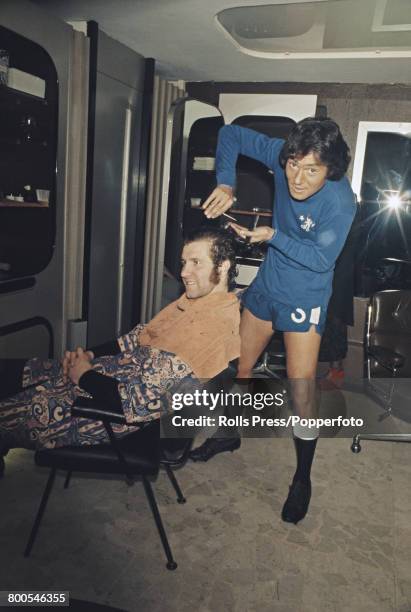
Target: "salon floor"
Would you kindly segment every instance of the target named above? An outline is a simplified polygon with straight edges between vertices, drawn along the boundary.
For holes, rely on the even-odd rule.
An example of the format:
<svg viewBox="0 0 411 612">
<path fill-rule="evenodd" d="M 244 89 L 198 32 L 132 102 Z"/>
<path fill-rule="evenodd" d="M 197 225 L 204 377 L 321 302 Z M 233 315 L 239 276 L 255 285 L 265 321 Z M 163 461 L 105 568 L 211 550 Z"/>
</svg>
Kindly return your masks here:
<svg viewBox="0 0 411 612">
<path fill-rule="evenodd" d="M 349 439 L 320 439 L 313 469 L 313 496 L 308 516 L 297 526 L 283 523 L 279 516 L 294 466 L 294 451 L 290 439 L 244 439 L 240 451 L 219 455 L 206 464 L 189 463 L 177 474 L 187 499 L 186 505 L 178 505 L 166 475 L 162 472 L 154 486 L 178 567 L 174 573 L 167 570 L 157 534 L 140 484 L 128 487 L 120 480 L 101 481 L 74 475 L 68 491 L 63 489 L 63 474 L 58 478 L 31 557 L 24 559 L 22 553 L 46 479 L 46 470 L 34 467 L 32 454 L 27 451 L 11 451 L 7 458 L 5 476 L 0 482 L 1 504 L 0 551 L 0 590 L 69 590 L 72 598 L 107 605 L 130 612 L 224 612 L 235 611 L 286 612 L 411 612 L 411 545 L 410 444 L 363 441 L 362 453 L 351 454 Z"/>
</svg>

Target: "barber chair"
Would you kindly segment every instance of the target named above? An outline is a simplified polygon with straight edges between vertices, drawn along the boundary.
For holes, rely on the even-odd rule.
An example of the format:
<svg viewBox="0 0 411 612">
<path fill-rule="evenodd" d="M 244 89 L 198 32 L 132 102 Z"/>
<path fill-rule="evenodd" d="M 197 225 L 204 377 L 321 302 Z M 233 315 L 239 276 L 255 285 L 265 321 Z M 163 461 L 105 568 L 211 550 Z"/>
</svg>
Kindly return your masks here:
<svg viewBox="0 0 411 612">
<path fill-rule="evenodd" d="M 398 397 L 399 379 L 410 379 L 408 387 L 411 388 L 411 290 L 387 290 L 375 293 L 370 299 L 367 312 L 365 343 L 365 390 L 368 395 L 384 408 L 384 412 L 379 418 L 380 422 L 392 414 L 406 421 L 411 421 L 411 411 L 407 406 L 404 412 L 401 405 L 397 406 L 394 400 Z M 360 439 L 398 441 L 411 441 L 411 434 L 404 433 L 388 434 L 358 434 L 354 436 L 351 449 L 355 454 L 361 451 Z"/>
<path fill-rule="evenodd" d="M 164 468 L 177 495 L 177 502 L 181 504 L 186 502 L 173 470 L 183 466 L 187 461 L 193 442 L 193 438 L 171 436 L 167 425 L 171 417 L 167 415 L 161 419 L 145 423 L 134 432 L 122 437 L 115 437 L 111 423 L 126 424 L 124 416 L 101 407 L 93 399 L 82 397 L 77 399 L 72 408 L 72 415 L 80 417 L 102 421 L 109 437 L 110 443 L 88 446 L 70 446 L 53 449 L 43 449 L 35 453 L 35 461 L 37 465 L 51 468 L 49 476 L 24 554 L 27 558 L 31 552 L 54 482 L 57 468 L 67 472 L 64 488 L 68 487 L 72 472 L 93 472 L 103 474 L 124 474 L 127 485 L 133 485 L 135 478 L 141 479 L 144 489 L 161 541 L 167 560 L 166 567 L 170 570 L 176 569 L 177 565 L 171 551 L 150 481 L 157 478 L 160 467 Z M 227 388 L 228 381 L 232 380 L 236 370 L 234 361 L 228 368 L 206 383 L 205 388 L 211 392 Z M 166 437 L 160 437 L 160 427 Z M 175 435 L 175 429 L 170 433 Z"/>
<path fill-rule="evenodd" d="M 392 289 L 401 290 L 407 290 L 411 289 L 411 261 L 392 257 L 384 257 L 375 261 L 368 261 L 365 253 L 362 262 L 358 269 L 361 273 L 358 281 L 362 294 L 368 296 L 380 291 Z"/>
<path fill-rule="evenodd" d="M 161 462 L 159 424 L 158 420 L 147 423 L 143 427 L 128 435 L 118 438 L 114 434 L 111 424 L 118 423 L 125 424 L 124 416 L 98 408 L 93 400 L 86 398 L 79 398 L 72 409 L 73 416 L 103 421 L 111 443 L 90 446 L 74 447 L 67 446 L 55 449 L 43 449 L 35 453 L 35 461 L 37 465 L 51 468 L 49 476 L 24 554 L 27 558 L 30 554 L 53 486 L 57 468 L 67 472 L 64 488 L 68 487 L 72 472 L 94 472 L 102 474 L 121 474 L 125 476 L 126 482 L 129 486 L 133 484 L 135 478 L 141 479 L 148 502 L 156 524 L 167 560 L 166 568 L 173 571 L 177 566 L 171 551 L 150 481 L 157 478 Z M 178 496 L 182 497 L 181 492 L 178 487 Z M 174 487 L 176 481 L 171 480 Z"/>
<path fill-rule="evenodd" d="M 280 379 L 284 377 L 286 370 L 286 359 L 285 348 L 283 338 L 283 334 L 279 332 L 276 332 L 265 349 L 260 359 L 257 363 L 253 370 L 253 376 L 263 375 L 266 377 L 276 379 Z M 282 372 L 282 376 L 279 374 Z"/>
<path fill-rule="evenodd" d="M 400 289 L 405 288 L 407 289 L 411 287 L 411 261 L 392 257 L 384 257 L 379 263 L 376 270 L 376 277 L 378 282 L 381 286 L 380 289 Z"/>
</svg>

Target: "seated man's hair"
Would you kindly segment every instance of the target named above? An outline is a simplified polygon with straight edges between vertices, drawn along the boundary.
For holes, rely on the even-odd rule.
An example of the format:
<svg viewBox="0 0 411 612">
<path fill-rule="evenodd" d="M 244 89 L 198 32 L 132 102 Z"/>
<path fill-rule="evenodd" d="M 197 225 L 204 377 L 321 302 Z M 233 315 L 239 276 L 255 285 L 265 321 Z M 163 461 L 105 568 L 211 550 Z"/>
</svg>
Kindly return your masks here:
<svg viewBox="0 0 411 612">
<path fill-rule="evenodd" d="M 229 291 L 235 289 L 235 279 L 238 273 L 236 263 L 236 245 L 233 233 L 221 228 L 203 226 L 194 230 L 187 235 L 184 240 L 185 245 L 196 241 L 207 240 L 212 243 L 210 253 L 214 266 L 215 282 L 219 282 L 220 277 L 218 268 L 226 260 L 230 260 L 230 267 L 227 276 L 228 287 Z"/>
<path fill-rule="evenodd" d="M 304 157 L 311 152 L 317 155 L 320 162 L 328 167 L 327 179 L 332 180 L 338 180 L 342 178 L 346 172 L 351 158 L 348 145 L 346 143 L 337 124 L 332 120 L 328 118 L 306 118 L 297 123 L 290 133 L 280 152 L 279 160 L 282 167 L 284 168 L 288 159 L 298 157 Z"/>
</svg>

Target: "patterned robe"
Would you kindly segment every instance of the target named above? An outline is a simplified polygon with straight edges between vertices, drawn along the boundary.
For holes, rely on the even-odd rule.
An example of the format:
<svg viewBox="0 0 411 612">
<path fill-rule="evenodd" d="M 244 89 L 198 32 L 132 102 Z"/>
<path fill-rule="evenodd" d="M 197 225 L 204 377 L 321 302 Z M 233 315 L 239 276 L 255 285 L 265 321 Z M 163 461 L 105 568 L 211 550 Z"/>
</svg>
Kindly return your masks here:
<svg viewBox="0 0 411 612">
<path fill-rule="evenodd" d="M 102 422 L 71 416 L 71 406 L 79 395 L 86 396 L 86 392 L 71 382 L 63 380 L 61 364 L 53 360 L 42 360 L 35 358 L 26 363 L 23 376 L 23 390 L 11 398 L 0 402 L 0 448 L 24 447 L 33 449 L 58 447 L 70 445 L 88 445 L 106 442 L 108 438 Z M 138 335 L 145 326 L 139 326 L 118 340 L 121 351 L 118 355 L 101 357 L 93 360 L 92 365 L 97 372 L 116 378 L 123 410 L 128 425 L 113 424 L 113 429 L 118 436 L 134 432 L 139 423 L 159 418 L 162 412 L 167 411 L 171 394 L 182 386 L 188 389 L 198 387 L 198 379 L 194 376 L 191 367 L 174 354 L 151 347 L 138 345 Z"/>
</svg>

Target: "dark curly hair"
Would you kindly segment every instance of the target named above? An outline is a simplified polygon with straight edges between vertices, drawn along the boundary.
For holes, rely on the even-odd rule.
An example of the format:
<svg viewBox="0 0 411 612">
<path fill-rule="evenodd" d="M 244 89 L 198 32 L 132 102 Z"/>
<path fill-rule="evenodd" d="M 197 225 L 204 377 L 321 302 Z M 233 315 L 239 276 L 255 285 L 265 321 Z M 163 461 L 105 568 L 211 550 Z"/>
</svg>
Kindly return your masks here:
<svg viewBox="0 0 411 612">
<path fill-rule="evenodd" d="M 236 262 L 236 245 L 233 234 L 221 228 L 216 228 L 204 226 L 189 233 L 184 240 L 184 245 L 201 240 L 207 240 L 212 243 L 210 253 L 214 265 L 212 281 L 218 283 L 220 279 L 220 273 L 219 268 L 224 261 L 229 260 L 230 265 L 227 276 L 228 291 L 235 289 L 235 279 L 238 273 Z"/>
<path fill-rule="evenodd" d="M 334 181 L 341 179 L 346 172 L 351 159 L 350 155 L 349 148 L 342 135 L 338 125 L 332 120 L 328 118 L 306 118 L 297 123 L 290 133 L 281 150 L 279 158 L 281 166 L 284 168 L 288 159 L 307 155 L 311 152 L 317 155 L 320 162 L 328 167 L 327 178 Z"/>
</svg>

